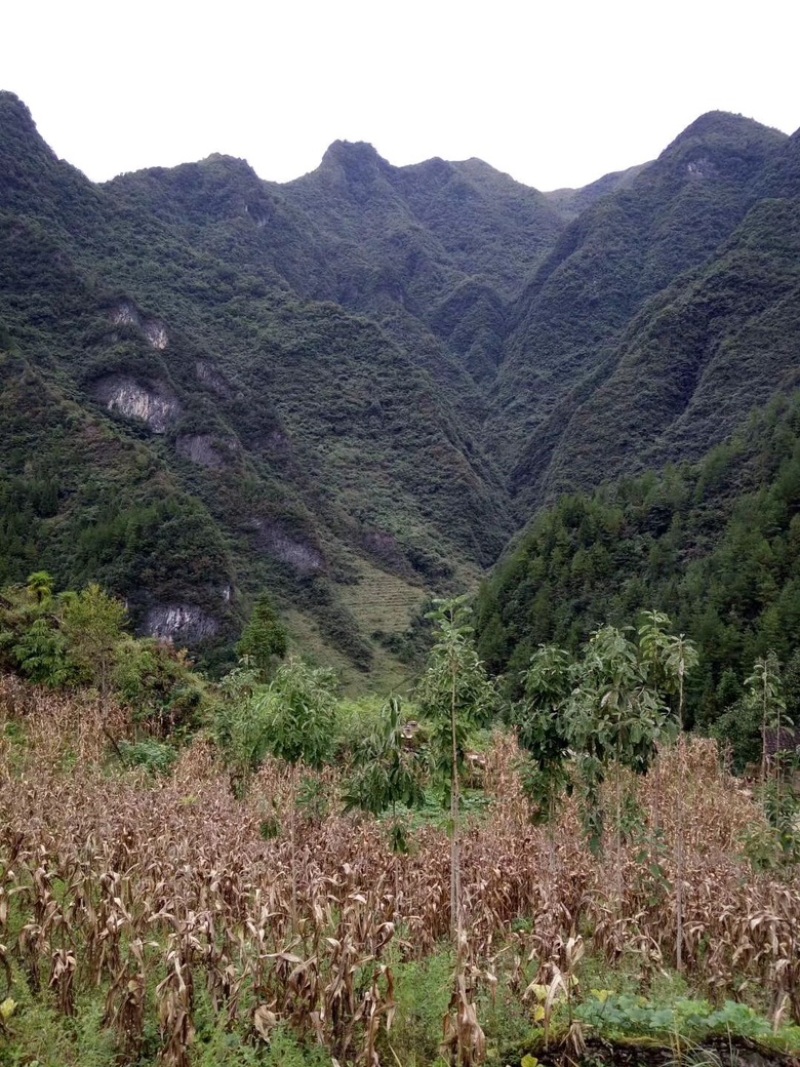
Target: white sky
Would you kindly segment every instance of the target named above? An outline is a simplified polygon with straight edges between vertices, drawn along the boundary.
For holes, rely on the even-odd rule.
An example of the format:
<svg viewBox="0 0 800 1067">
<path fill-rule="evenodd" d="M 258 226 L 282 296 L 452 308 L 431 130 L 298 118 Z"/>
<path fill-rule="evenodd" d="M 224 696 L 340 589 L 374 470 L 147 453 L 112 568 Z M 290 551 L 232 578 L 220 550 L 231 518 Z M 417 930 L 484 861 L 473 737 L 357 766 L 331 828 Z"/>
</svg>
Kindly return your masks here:
<svg viewBox="0 0 800 1067">
<path fill-rule="evenodd" d="M 537 189 L 584 185 L 604 174 L 653 158 L 696 117 L 712 108 L 738 112 L 790 133 L 800 124 L 797 55 L 800 7 L 795 0 L 761 0 L 758 4 L 716 0 L 677 0 L 657 6 L 647 0 L 407 0 L 223 0 L 210 6 L 199 0 L 140 0 L 123 4 L 107 0 L 21 0 L 3 11 L 1 85 L 26 101 L 44 139 L 60 154 L 96 181 L 149 165 L 171 166 L 219 152 L 246 158 L 262 178 L 285 181 L 315 168 L 332 140 L 367 140 L 394 165 L 413 163 L 436 155 L 453 160 L 476 156 Z"/>
</svg>

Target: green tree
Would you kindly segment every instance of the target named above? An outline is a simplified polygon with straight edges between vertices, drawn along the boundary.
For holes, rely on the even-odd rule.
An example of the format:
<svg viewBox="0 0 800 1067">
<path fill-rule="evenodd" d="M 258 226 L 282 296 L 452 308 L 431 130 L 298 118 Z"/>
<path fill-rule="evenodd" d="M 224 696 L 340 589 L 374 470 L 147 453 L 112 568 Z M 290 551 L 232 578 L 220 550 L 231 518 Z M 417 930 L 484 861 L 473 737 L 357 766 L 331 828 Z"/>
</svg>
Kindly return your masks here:
<svg viewBox="0 0 800 1067">
<path fill-rule="evenodd" d="M 512 722 L 516 725 L 518 742 L 528 755 L 523 774 L 523 786 L 526 794 L 534 806 L 534 820 L 546 822 L 549 847 L 549 875 L 551 882 L 551 893 L 555 893 L 557 875 L 555 829 L 555 821 L 558 799 L 565 789 L 571 789 L 571 777 L 569 772 L 570 744 L 566 711 L 576 680 L 576 666 L 572 657 L 562 648 L 542 645 L 534 652 L 527 670 L 523 672 L 524 696 L 512 709 Z"/>
<path fill-rule="evenodd" d="M 461 887 L 460 834 L 460 810 L 461 778 L 470 730 L 476 726 L 487 725 L 497 707 L 497 696 L 475 647 L 468 597 L 463 596 L 448 600 L 436 600 L 430 616 L 434 626 L 434 643 L 428 658 L 428 666 L 417 690 L 421 710 L 432 722 L 431 749 L 434 765 L 447 778 L 450 807 L 450 835 L 451 841 L 450 874 L 451 933 L 454 943 L 456 959 L 453 994 L 450 1006 L 456 1013 L 457 1019 L 449 1018 L 445 1025 L 453 1044 L 458 1062 L 465 1064 L 474 1061 L 476 1047 L 482 1047 L 484 1036 L 467 994 L 466 975 L 467 957 Z"/>
<path fill-rule="evenodd" d="M 67 654 L 67 641 L 52 620 L 40 616 L 34 620 L 28 629 L 24 631 L 18 642 L 11 650 L 23 674 L 35 683 L 57 688 L 68 683 L 74 675 L 74 669 Z"/>
<path fill-rule="evenodd" d="M 74 664 L 70 662 L 59 616 L 58 605 L 54 598 L 54 579 L 47 571 L 38 571 L 28 576 L 25 586 L 15 586 L 4 589 L 0 604 L 0 650 L 5 650 L 9 665 L 36 683 L 56 688 L 69 683 L 75 674 Z"/>
<path fill-rule="evenodd" d="M 762 784 L 767 782 L 769 769 L 768 733 L 776 730 L 778 748 L 780 744 L 780 732 L 786 723 L 785 703 L 779 662 L 774 652 L 770 651 L 767 655 L 756 660 L 752 673 L 744 680 L 749 701 L 753 707 L 758 707 L 761 725 L 761 774 Z"/>
<path fill-rule="evenodd" d="M 685 696 L 685 676 L 697 665 L 699 657 L 696 645 L 682 633 L 676 635 L 667 631 L 672 625 L 669 616 L 659 611 L 644 612 L 638 631 L 640 658 L 647 670 L 650 682 L 657 690 L 676 695 L 678 726 L 681 731 L 684 726 Z"/>
<path fill-rule="evenodd" d="M 38 604 L 49 602 L 52 598 L 55 585 L 54 579 L 50 573 L 46 571 L 37 571 L 28 576 L 26 583 L 26 589 L 30 597 Z"/>
<path fill-rule="evenodd" d="M 70 656 L 98 690 L 101 708 L 105 709 L 119 646 L 127 620 L 127 609 L 121 601 L 109 595 L 97 583 L 92 583 L 78 594 L 67 598 L 63 608 L 63 629 Z"/>
<path fill-rule="evenodd" d="M 608 626 L 593 633 L 578 667 L 579 680 L 567 707 L 568 733 L 571 747 L 575 750 L 585 793 L 584 820 L 592 849 L 599 850 L 602 846 L 604 823 L 601 788 L 610 767 L 626 768 L 638 774 L 646 772 L 656 755 L 658 743 L 670 735 L 670 716 L 661 692 L 650 684 L 647 662 L 643 661 L 636 644 L 621 630 Z M 621 847 L 622 804 L 621 774 L 616 773 L 616 842 Z"/>
<path fill-rule="evenodd" d="M 530 755 L 533 768 L 525 777 L 526 792 L 538 807 L 538 818 L 553 823 L 558 795 L 569 783 L 567 764 L 570 741 L 565 713 L 576 682 L 576 667 L 573 659 L 566 650 L 552 645 L 542 645 L 534 652 L 527 670 L 523 672 L 524 696 L 512 709 L 512 722 L 516 726 L 518 740 L 522 748 Z"/>
<path fill-rule="evenodd" d="M 460 804 L 461 782 L 469 732 L 474 727 L 487 724 L 497 706 L 497 695 L 474 646 L 471 613 L 467 595 L 448 600 L 436 600 L 430 616 L 434 625 L 434 644 L 429 655 L 428 666 L 418 688 L 418 697 L 421 710 L 432 722 L 431 749 L 435 766 L 447 777 L 450 808 L 451 863 L 451 927 L 456 937 L 460 937 L 462 926 L 460 867 Z"/>
<path fill-rule="evenodd" d="M 256 601 L 250 618 L 237 645 L 237 654 L 246 660 L 259 671 L 264 679 L 268 679 L 272 672 L 275 660 L 281 660 L 285 657 L 288 647 L 288 636 L 285 628 L 280 621 L 267 594 L 262 594 Z"/>
</svg>

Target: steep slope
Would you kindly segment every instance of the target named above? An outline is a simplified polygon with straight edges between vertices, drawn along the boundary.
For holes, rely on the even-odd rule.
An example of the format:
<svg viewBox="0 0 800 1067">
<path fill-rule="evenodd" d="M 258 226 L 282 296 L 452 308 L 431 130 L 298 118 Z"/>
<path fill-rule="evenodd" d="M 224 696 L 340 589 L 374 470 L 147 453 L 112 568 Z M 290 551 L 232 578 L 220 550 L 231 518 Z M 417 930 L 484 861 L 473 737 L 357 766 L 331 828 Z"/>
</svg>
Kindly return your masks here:
<svg viewBox="0 0 800 1067">
<path fill-rule="evenodd" d="M 501 359 L 508 303 L 549 250 L 565 223 L 542 195 L 475 159 L 453 164 L 437 158 L 415 166 L 395 168 L 382 159 L 370 145 L 337 142 L 328 149 L 318 170 L 281 188 L 285 199 L 331 236 L 330 259 L 340 279 L 333 298 L 351 308 L 375 316 L 400 339 L 418 350 L 426 368 L 449 389 L 463 393 L 468 408 L 483 418 L 483 395 L 458 378 L 463 369 L 480 384 L 492 378 Z M 442 343 L 433 345 L 420 330 L 420 326 Z"/>
<path fill-rule="evenodd" d="M 113 186 L 96 188 L 45 149 L 23 104 L 6 93 L 0 99 L 0 269 L 4 280 L 0 316 L 14 345 L 45 383 L 123 441 L 136 442 L 166 472 L 177 490 L 199 501 L 227 550 L 227 581 L 218 589 L 217 615 L 241 618 L 242 598 L 264 586 L 310 613 L 326 639 L 363 667 L 377 650 L 338 592 L 377 564 L 419 591 L 490 563 L 509 532 L 501 495 L 461 412 L 401 345 L 376 325 L 333 304 L 303 300 L 259 257 L 262 215 L 270 195 L 245 165 L 221 158 L 184 170 L 165 184 L 185 189 L 182 212 L 164 191 L 163 175 L 127 183 L 126 197 Z M 121 469 L 117 485 L 97 489 L 100 515 L 86 511 L 98 560 L 113 553 L 119 531 L 128 529 L 131 560 L 140 555 L 136 527 L 120 494 L 128 479 Z M 162 597 L 160 572 L 144 575 L 121 562 L 96 574 L 131 600 L 143 625 Z M 67 549 L 49 556 L 60 583 L 76 581 L 81 570 Z M 175 564 L 167 538 L 161 547 L 165 568 Z M 26 561 L 18 556 L 8 575 L 22 578 Z M 291 243 L 291 210 L 283 229 Z"/>
<path fill-rule="evenodd" d="M 757 200 L 764 168 L 782 152 L 787 137 L 743 118 L 713 112 L 696 121 L 626 187 L 598 200 L 570 224 L 520 300 L 492 395 L 492 408 L 487 427 L 500 461 L 511 468 L 510 485 L 522 504 L 521 513 L 540 502 L 549 487 L 551 468 L 560 464 L 565 470 L 557 486 L 586 475 L 558 457 L 561 441 L 572 443 L 584 417 L 582 406 L 612 374 L 625 352 L 626 332 L 637 314 L 644 315 L 647 301 L 674 284 L 683 273 L 712 260 Z M 615 392 L 622 412 L 633 403 L 626 384 Z M 628 421 L 648 425 L 649 413 L 633 408 Z M 631 460 L 637 454 L 632 442 L 624 457 Z M 625 467 L 604 467 L 609 475 Z"/>
<path fill-rule="evenodd" d="M 385 262 L 405 306 L 418 309 L 423 318 L 458 278 L 478 277 L 496 287 L 503 297 L 517 294 L 525 278 L 549 250 L 564 224 L 543 194 L 522 185 L 477 159 L 454 164 L 436 158 L 417 165 L 397 168 L 384 161 L 369 144 L 336 142 L 327 151 L 318 170 L 282 187 L 285 198 L 342 242 L 356 242 L 367 259 Z"/>
<path fill-rule="evenodd" d="M 751 409 L 764 405 L 772 395 L 794 390 L 800 383 L 800 199 L 782 199 L 757 203 L 712 261 L 649 303 L 622 339 L 613 370 L 569 420 L 550 469 L 547 485 L 550 494 L 572 487 L 586 487 L 596 482 L 596 469 L 588 469 L 585 456 L 604 454 L 609 471 L 656 469 L 673 459 L 697 459 L 742 423 Z"/>
<path fill-rule="evenodd" d="M 797 386 L 800 343 L 800 151 L 798 141 L 743 118 L 715 112 L 700 118 L 650 164 L 606 176 L 587 188 L 541 195 L 476 160 L 393 167 L 366 144 L 333 143 L 315 172 L 283 185 L 262 181 L 244 161 L 220 155 L 171 169 L 153 168 L 96 186 L 46 148 L 21 101 L 0 93 L 0 345 L 5 386 L 0 416 L 0 513 L 8 539 L 1 577 L 16 581 L 41 560 L 64 586 L 96 577 L 129 600 L 139 626 L 189 640 L 231 641 L 257 592 L 270 589 L 300 635 L 352 666 L 384 668 L 417 606 L 430 591 L 465 587 L 496 559 L 510 534 L 558 494 L 676 460 L 698 459 L 741 426 L 753 408 Z"/>
<path fill-rule="evenodd" d="M 479 597 L 478 626 L 481 651 L 494 670 L 507 673 L 512 688 L 538 644 L 554 642 L 576 648 L 595 629 L 609 623 L 622 626 L 634 624 L 640 612 L 656 607 L 671 614 L 674 626 L 698 644 L 701 664 L 691 675 L 689 710 L 709 724 L 735 699 L 756 658 L 774 651 L 793 679 L 795 704 L 788 713 L 800 712 L 800 581 L 800 393 L 789 399 L 779 398 L 730 441 L 710 452 L 700 464 L 668 468 L 662 478 L 652 473 L 605 486 L 591 494 L 566 495 L 552 508 L 540 514 L 485 585 Z"/>
</svg>

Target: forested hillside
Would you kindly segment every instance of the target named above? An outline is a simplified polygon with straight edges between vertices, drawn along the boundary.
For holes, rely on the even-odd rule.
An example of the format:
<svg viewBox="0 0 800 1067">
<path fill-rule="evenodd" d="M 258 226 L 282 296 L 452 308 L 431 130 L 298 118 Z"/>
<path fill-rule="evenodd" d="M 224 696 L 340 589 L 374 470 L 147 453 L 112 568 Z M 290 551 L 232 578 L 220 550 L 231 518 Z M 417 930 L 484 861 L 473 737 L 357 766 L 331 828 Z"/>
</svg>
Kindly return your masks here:
<svg viewBox="0 0 800 1067">
<path fill-rule="evenodd" d="M 175 637 L 183 641 L 234 636 L 250 596 L 268 587 L 287 609 L 303 612 L 327 644 L 364 669 L 380 649 L 363 623 L 375 601 L 387 595 L 395 611 L 385 628 L 402 632 L 432 583 L 463 582 L 495 558 L 511 528 L 502 483 L 477 442 L 478 408 L 471 380 L 428 334 L 425 351 L 412 350 L 375 322 L 292 289 L 269 263 L 272 256 L 291 277 L 291 259 L 264 225 L 272 192 L 240 161 L 213 159 L 173 174 L 175 192 L 165 205 L 156 192 L 172 184 L 163 174 L 135 176 L 98 189 L 48 152 L 19 101 L 3 96 L 2 311 L 5 355 L 3 491 L 10 502 L 4 520 L 14 528 L 3 565 L 5 580 L 23 580 L 35 559 L 72 587 L 91 577 L 128 598 L 141 625 L 151 628 L 171 612 L 184 620 Z M 297 273 L 308 284 L 314 240 L 313 229 L 304 224 Z M 328 270 L 327 245 L 319 259 Z M 182 212 L 182 194 L 193 207 Z"/>
<path fill-rule="evenodd" d="M 526 559 L 550 559 L 537 539 L 577 507 L 592 515 L 583 555 L 628 542 L 632 501 L 643 495 L 681 524 L 683 540 L 645 530 L 676 569 L 641 570 L 649 542 L 622 583 L 613 563 L 593 573 L 580 556 L 566 598 L 559 578 L 513 590 L 521 564 L 505 562 L 483 608 L 483 648 L 497 668 L 551 636 L 578 637 L 611 596 L 613 612 L 640 607 L 630 581 L 693 628 L 698 622 L 681 590 L 710 552 L 722 552 L 742 492 L 773 492 L 777 466 L 759 466 L 757 431 L 707 460 L 728 479 L 724 505 L 694 486 L 705 465 L 657 479 L 666 464 L 698 461 L 744 426 L 751 412 L 796 389 L 800 330 L 800 142 L 748 119 L 716 112 L 700 117 L 653 161 L 578 189 L 541 194 L 475 160 L 393 167 L 366 144 L 334 143 L 315 172 L 283 185 L 261 180 L 245 161 L 217 155 L 172 169 L 154 168 L 95 186 L 46 147 L 23 103 L 7 92 L 0 95 L 0 522 L 4 536 L 0 583 L 22 582 L 33 569 L 46 568 L 63 588 L 96 581 L 127 600 L 137 626 L 220 657 L 231 647 L 258 594 L 269 591 L 296 641 L 340 667 L 392 671 L 407 628 L 430 592 L 472 588 L 514 533 L 561 495 L 634 474 L 644 475 L 540 516 L 524 543 Z M 791 417 L 777 407 L 763 425 L 794 437 Z M 704 692 L 715 693 L 726 652 L 707 666 Z M 747 658 L 755 613 L 728 658 Z M 515 611 L 529 593 L 550 603 L 546 612 Z"/>
<path fill-rule="evenodd" d="M 574 650 L 596 629 L 608 623 L 624 626 L 634 623 L 643 611 L 659 607 L 697 643 L 701 660 L 691 679 L 689 710 L 709 725 L 741 694 L 741 684 L 755 660 L 773 650 L 788 669 L 790 712 L 800 705 L 800 400 L 795 397 L 775 403 L 726 444 L 717 447 L 699 464 L 667 468 L 661 478 L 652 473 L 610 484 L 591 494 L 569 494 L 537 519 L 483 587 L 478 600 L 479 649 L 495 672 L 508 672 L 512 687 L 538 645 L 555 642 Z"/>
<path fill-rule="evenodd" d="M 778 205 L 762 202 L 760 190 L 765 170 L 788 151 L 786 137 L 739 117 L 713 113 L 698 120 L 625 187 L 593 203 L 571 224 L 517 303 L 494 393 L 490 426 L 511 469 L 510 486 L 528 511 L 547 496 L 596 483 L 601 469 L 604 478 L 647 464 L 643 453 L 653 451 L 652 462 L 680 459 L 688 449 L 697 455 L 731 432 L 746 412 L 781 385 L 774 376 L 793 367 L 787 352 L 772 365 L 741 368 L 755 391 L 749 400 L 739 396 L 739 381 L 725 376 L 726 360 L 738 369 L 740 335 L 779 307 L 787 293 L 796 291 L 792 240 Z M 709 393 L 717 413 L 713 427 L 704 424 L 692 435 Z M 795 204 L 789 200 L 782 208 L 796 222 Z M 787 322 L 775 334 L 797 327 Z M 690 425 L 678 441 L 679 426 Z"/>
</svg>

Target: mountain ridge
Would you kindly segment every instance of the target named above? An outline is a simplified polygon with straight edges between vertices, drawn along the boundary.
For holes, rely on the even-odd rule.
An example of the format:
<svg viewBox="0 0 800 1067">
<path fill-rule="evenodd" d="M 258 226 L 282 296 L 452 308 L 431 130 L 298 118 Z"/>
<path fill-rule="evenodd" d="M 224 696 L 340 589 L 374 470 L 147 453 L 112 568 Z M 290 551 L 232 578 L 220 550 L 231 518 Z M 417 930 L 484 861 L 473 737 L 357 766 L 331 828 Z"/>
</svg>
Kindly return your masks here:
<svg viewBox="0 0 800 1067">
<path fill-rule="evenodd" d="M 259 590 L 270 589 L 284 611 L 300 611 L 316 631 L 318 652 L 361 669 L 394 670 L 391 650 L 427 593 L 470 586 L 532 515 L 563 491 L 654 465 L 692 457 L 736 430 L 752 408 L 795 386 L 795 237 L 800 178 L 796 140 L 737 116 L 702 115 L 652 162 L 604 177 L 584 190 L 547 197 L 477 160 L 392 166 L 370 145 L 333 142 L 316 171 L 287 183 L 263 182 L 246 161 L 218 154 L 173 168 L 150 168 L 95 185 L 47 149 L 22 101 L 0 93 L 0 314 L 13 373 L 41 375 L 55 404 L 77 405 L 83 427 L 119 443 L 121 487 L 142 463 L 156 478 L 138 485 L 129 509 L 109 476 L 96 479 L 79 449 L 73 478 L 93 486 L 94 514 L 77 487 L 58 493 L 56 513 L 36 515 L 36 493 L 26 505 L 38 534 L 6 559 L 4 578 L 17 581 L 38 550 L 65 585 L 87 579 L 87 558 L 54 533 L 67 528 L 96 552 L 99 578 L 133 601 L 142 626 L 153 611 L 178 604 L 216 619 L 218 641 L 230 640 Z M 137 555 L 149 559 L 159 515 L 167 512 L 215 549 L 214 582 L 184 581 L 169 560 L 186 549 L 164 542 L 164 561 L 142 574 Z M 406 589 L 408 612 L 368 631 L 360 620 L 359 592 L 380 588 L 380 573 Z M 44 422 L 29 438 L 45 462 L 39 479 L 49 486 L 68 430 Z M 24 490 L 25 456 L 7 446 L 0 455 L 0 474 L 9 501 Z"/>
</svg>

